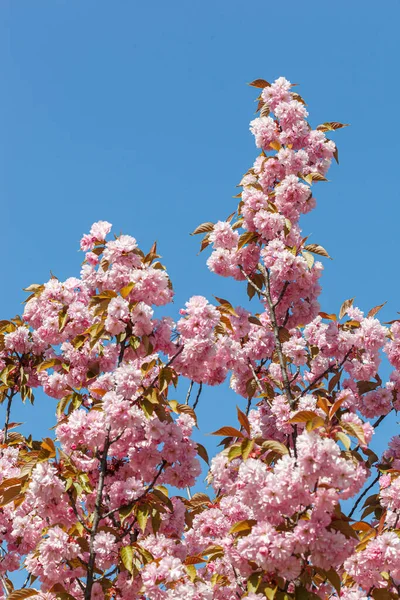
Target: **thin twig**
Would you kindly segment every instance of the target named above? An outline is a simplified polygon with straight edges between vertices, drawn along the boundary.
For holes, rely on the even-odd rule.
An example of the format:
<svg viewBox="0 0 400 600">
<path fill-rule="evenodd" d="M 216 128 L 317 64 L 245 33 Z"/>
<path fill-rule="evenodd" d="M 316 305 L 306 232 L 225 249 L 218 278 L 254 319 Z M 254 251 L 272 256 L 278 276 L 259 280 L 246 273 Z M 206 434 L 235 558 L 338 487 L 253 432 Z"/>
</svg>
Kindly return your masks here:
<svg viewBox="0 0 400 600">
<path fill-rule="evenodd" d="M 188 391 L 186 397 L 185 404 L 188 405 L 189 403 L 190 397 L 194 382 L 195 381 L 191 380 Z"/>
<path fill-rule="evenodd" d="M 290 282 L 288 281 L 286 281 L 279 295 L 277 300 L 274 304 L 274 308 L 276 308 L 279 304 L 283 298 L 286 291 L 288 287 Z"/>
<path fill-rule="evenodd" d="M 261 394 L 264 394 L 264 390 L 262 387 L 261 383 L 258 378 L 257 375 L 257 374 L 252 364 L 250 358 L 248 362 L 251 372 L 252 370 L 253 377 L 258 388 Z"/>
<path fill-rule="evenodd" d="M 100 577 L 96 578 L 95 582 L 99 582 L 105 579 L 110 577 L 115 574 L 118 570 L 118 566 L 115 566 L 110 572 L 106 573 L 105 573 Z"/>
<path fill-rule="evenodd" d="M 138 496 L 135 500 L 133 500 L 128 504 L 119 506 L 118 508 L 112 509 L 105 513 L 102 518 L 105 519 L 109 517 L 115 513 L 123 509 L 129 509 L 134 507 L 137 503 L 141 501 L 152 488 L 155 484 L 160 476 L 163 469 L 168 462 L 164 459 L 160 464 L 158 468 L 157 472 L 153 479 L 142 493 L 142 494 Z"/>
<path fill-rule="evenodd" d="M 91 528 L 87 526 L 79 514 L 77 509 L 76 504 L 73 498 L 71 490 L 68 490 L 67 493 L 70 499 L 70 503 L 74 513 L 79 523 L 83 526 L 85 530 L 89 533 L 91 532 Z"/>
<path fill-rule="evenodd" d="M 164 459 L 160 465 L 157 473 L 150 484 L 149 484 L 144 492 L 134 501 L 129 505 L 127 506 L 131 506 L 133 507 L 136 503 L 141 501 L 150 491 L 155 485 L 163 470 L 167 463 L 168 462 Z M 128 534 L 132 529 L 136 521 L 136 517 L 124 532 L 124 536 Z"/>
<path fill-rule="evenodd" d="M 332 365 L 330 366 L 323 372 L 311 383 L 300 393 L 299 398 L 303 397 L 306 394 L 314 387 L 314 385 L 324 378 L 327 375 L 335 369 L 339 370 L 344 364 L 351 353 L 353 349 L 353 346 L 346 354 L 342 361 L 337 365 Z"/>
<path fill-rule="evenodd" d="M 374 480 L 364 491 L 358 498 L 348 516 L 351 518 L 354 512 L 361 501 L 362 499 L 374 485 L 378 482 L 380 476 L 380 472 L 378 474 Z"/>
<path fill-rule="evenodd" d="M 280 366 L 284 388 L 288 398 L 289 403 L 293 408 L 294 400 L 291 390 L 287 372 L 285 359 L 283 354 L 281 341 L 279 337 L 279 328 L 276 317 L 275 306 L 272 301 L 270 283 L 270 279 L 269 272 L 259 262 L 258 267 L 264 278 L 266 289 L 266 295 L 270 316 L 272 326 L 275 339 L 276 349 Z"/>
<path fill-rule="evenodd" d="M 245 271 L 241 265 L 239 265 L 239 269 L 240 269 L 242 273 L 245 277 L 248 282 L 259 294 L 267 299 L 267 295 L 265 291 L 263 290 L 253 282 L 251 278 L 247 275 Z"/>
<path fill-rule="evenodd" d="M 202 382 L 200 382 L 198 392 L 195 401 L 193 405 L 193 409 L 195 410 L 199 401 L 202 390 Z"/>
<path fill-rule="evenodd" d="M 251 408 L 252 399 L 253 398 L 249 397 L 247 403 L 246 409 L 245 413 L 247 417 L 248 416 Z"/>
<path fill-rule="evenodd" d="M 382 415 L 374 422 L 372 426 L 375 430 L 379 425 L 383 420 L 384 420 L 386 416 L 391 413 L 394 409 L 392 408 L 387 414 L 383 415 Z"/>
<path fill-rule="evenodd" d="M 148 391 L 152 388 L 157 381 L 158 379 L 158 372 L 157 374 L 150 383 L 139 396 L 135 399 L 135 403 L 136 403 L 143 398 Z M 174 356 L 164 365 L 163 364 L 163 368 L 165 368 L 171 365 L 179 355 L 180 355 L 184 348 L 184 346 L 183 345 L 178 348 L 178 350 Z"/>
<path fill-rule="evenodd" d="M 101 519 L 101 511 L 102 497 L 105 480 L 105 475 L 107 467 L 107 463 L 108 451 L 110 447 L 110 434 L 111 426 L 109 425 L 107 429 L 107 433 L 101 459 L 99 478 L 96 495 L 95 504 L 92 527 L 91 528 L 89 544 L 89 557 L 87 571 L 87 575 L 84 598 L 87 600 L 91 600 L 91 594 L 94 581 L 94 573 L 96 553 L 94 549 L 94 545 L 99 523 Z"/>
<path fill-rule="evenodd" d="M 6 416 L 4 428 L 4 443 L 7 443 L 8 437 L 8 431 L 10 419 L 11 411 L 12 400 L 16 393 L 13 389 L 7 397 L 8 399 L 6 411 Z"/>
<path fill-rule="evenodd" d="M 379 425 L 385 418 L 389 414 L 394 410 L 393 408 L 385 415 L 381 415 L 372 425 L 372 426 L 375 430 Z M 358 444 L 354 449 L 355 453 L 356 452 L 360 449 L 360 444 Z"/>
</svg>

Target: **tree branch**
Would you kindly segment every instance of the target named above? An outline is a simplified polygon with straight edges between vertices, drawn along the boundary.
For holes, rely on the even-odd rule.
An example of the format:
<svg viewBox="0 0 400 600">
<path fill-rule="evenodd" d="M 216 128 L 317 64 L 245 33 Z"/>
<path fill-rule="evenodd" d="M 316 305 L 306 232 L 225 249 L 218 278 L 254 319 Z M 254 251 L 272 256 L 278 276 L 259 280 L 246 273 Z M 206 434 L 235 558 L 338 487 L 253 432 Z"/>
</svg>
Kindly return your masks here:
<svg viewBox="0 0 400 600">
<path fill-rule="evenodd" d="M 371 484 L 365 489 L 363 493 L 359 496 L 354 505 L 348 516 L 351 518 L 357 507 L 361 501 L 362 499 L 374 485 L 378 482 L 380 476 L 380 472 L 378 474 Z"/>
<path fill-rule="evenodd" d="M 166 466 L 167 462 L 164 458 L 159 466 L 156 474 L 153 479 L 139 497 L 134 500 L 132 500 L 129 504 L 123 505 L 111 510 L 104 514 L 102 518 L 105 519 L 109 517 L 120 510 L 133 508 L 135 504 L 141 501 L 152 488 L 155 484 L 160 476 L 164 467 Z M 126 531 L 125 536 L 127 532 Z"/>
<path fill-rule="evenodd" d="M 12 400 L 16 393 L 13 389 L 7 397 L 8 399 L 6 411 L 6 416 L 4 428 L 4 443 L 7 443 L 8 435 L 8 431 L 10 419 L 11 411 Z"/>
<path fill-rule="evenodd" d="M 312 389 L 314 385 L 324 378 L 324 377 L 335 369 L 340 369 L 344 364 L 353 350 L 353 346 L 346 354 L 342 361 L 337 365 L 332 365 L 330 366 L 323 372 L 311 383 L 303 390 L 299 396 L 299 398 L 300 398 L 306 394 Z"/>
<path fill-rule="evenodd" d="M 282 349 L 282 344 L 279 337 L 279 327 L 277 323 L 275 308 L 276 307 L 272 300 L 270 284 L 270 278 L 269 273 L 262 264 L 258 263 L 258 267 L 264 278 L 266 289 L 266 297 L 270 315 L 271 322 L 275 339 L 276 350 L 281 370 L 283 385 L 290 405 L 293 409 L 294 404 L 294 400 L 291 389 L 287 371 L 286 364 Z"/>
<path fill-rule="evenodd" d="M 202 382 L 200 382 L 198 392 L 195 401 L 193 405 L 193 409 L 195 410 L 199 401 L 201 393 L 202 393 Z"/>
<path fill-rule="evenodd" d="M 189 403 L 190 397 L 194 382 L 195 381 L 191 380 L 188 391 L 186 397 L 185 404 L 188 405 Z"/>
<path fill-rule="evenodd" d="M 286 281 L 281 291 L 277 300 L 274 304 L 274 308 L 276 308 L 279 304 L 283 298 L 286 291 L 288 287 L 290 282 L 288 281 Z"/>
<path fill-rule="evenodd" d="M 91 528 L 87 526 L 79 514 L 77 509 L 76 504 L 73 498 L 70 488 L 67 492 L 67 493 L 70 499 L 70 503 L 74 513 L 79 523 L 83 526 L 85 530 L 89 533 L 91 532 Z"/>
<path fill-rule="evenodd" d="M 108 452 L 110 445 L 110 434 L 111 426 L 109 425 L 107 429 L 107 434 L 101 458 L 99 479 L 97 489 L 92 527 L 90 532 L 89 551 L 89 557 L 87 571 L 87 575 L 84 598 L 87 600 L 91 600 L 91 593 L 94 581 L 94 573 L 96 553 L 94 549 L 94 542 L 100 520 L 101 520 L 101 513 L 102 495 L 104 486 Z"/>
<path fill-rule="evenodd" d="M 143 493 L 129 505 L 126 507 L 133 506 L 137 503 L 141 501 L 150 491 L 153 488 L 167 463 L 167 462 L 164 458 L 161 463 L 155 476 L 152 481 L 147 487 Z M 136 521 L 136 517 L 124 532 L 124 536 L 128 534 L 132 529 Z M 120 508 L 125 508 L 124 506 Z M 119 510 L 121 509 L 116 509 Z"/>
</svg>

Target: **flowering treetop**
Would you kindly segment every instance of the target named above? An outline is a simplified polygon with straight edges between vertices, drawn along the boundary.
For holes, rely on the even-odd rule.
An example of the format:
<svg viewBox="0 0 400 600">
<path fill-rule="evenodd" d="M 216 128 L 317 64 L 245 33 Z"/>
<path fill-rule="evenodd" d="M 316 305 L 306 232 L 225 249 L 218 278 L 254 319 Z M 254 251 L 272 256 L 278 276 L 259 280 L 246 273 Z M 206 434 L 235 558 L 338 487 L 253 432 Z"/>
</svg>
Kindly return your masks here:
<svg viewBox="0 0 400 600">
<path fill-rule="evenodd" d="M 331 121 L 311 129 L 304 101 L 284 77 L 271 84 L 258 79 L 260 116 L 249 125 L 260 153 L 240 183 L 239 205 L 226 221 L 202 224 L 192 233 L 204 235 L 200 248 L 213 247 L 207 265 L 217 274 L 246 283 L 248 296 L 259 300 L 255 314 L 220 298 L 216 307 L 199 295 L 188 300 L 177 321 L 156 316 L 154 311 L 172 300 L 173 288 L 155 245 L 145 254 L 129 234 L 107 240 L 112 225 L 100 220 L 80 242 L 85 258 L 80 277 L 30 286 L 23 317 L 0 322 L 0 396 L 6 412 L 0 456 L 0 522 L 2 599 L 105 599 L 280 600 L 326 598 L 392 600 L 400 595 L 400 437 L 394 438 L 381 458 L 368 448 L 373 434 L 384 417 L 399 408 L 400 324 L 396 320 L 385 327 L 377 320 L 378 306 L 365 315 L 347 299 L 337 315 L 321 312 L 318 301 L 322 264 L 314 258 L 330 256 L 321 245 L 308 242 L 300 230 L 299 217 L 315 208 L 314 185 L 323 180 L 338 149 L 325 135 L 344 126 Z M 227 425 L 214 433 L 223 437 L 223 450 L 212 460 L 209 473 L 210 494 L 189 492 L 200 472 L 199 458 L 208 462 L 207 450 L 191 438 L 202 384 L 219 385 L 230 375 L 231 387 L 245 400 L 236 426 Z M 35 387 L 57 400 L 55 442 L 50 436 L 38 441 L 22 435 L 11 419 L 13 404 L 19 399 L 32 401 Z M 382 349 L 393 367 L 389 382 L 383 382 L 378 373 Z M 16 591 L 8 574 L 23 567 L 28 575 L 24 586 Z M 172 399 L 179 377 L 191 380 L 186 399 Z M 379 492 L 367 497 L 361 517 L 356 511 L 367 492 L 379 479 Z M 343 500 L 353 499 L 351 511 L 344 511 Z M 169 485 L 182 490 L 182 495 L 171 495 Z M 190 395 L 195 384 L 199 385 L 194 403 Z"/>
</svg>

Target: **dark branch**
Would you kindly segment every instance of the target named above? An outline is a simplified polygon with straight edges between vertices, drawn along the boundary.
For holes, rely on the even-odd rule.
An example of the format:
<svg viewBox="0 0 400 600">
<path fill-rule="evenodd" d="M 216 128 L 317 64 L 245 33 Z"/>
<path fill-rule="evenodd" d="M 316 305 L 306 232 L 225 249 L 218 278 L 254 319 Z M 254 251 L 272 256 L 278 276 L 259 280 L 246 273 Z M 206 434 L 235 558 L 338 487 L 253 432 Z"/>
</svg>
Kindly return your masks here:
<svg viewBox="0 0 400 600">
<path fill-rule="evenodd" d="M 196 409 L 198 403 L 200 398 L 200 396 L 202 392 L 202 382 L 200 382 L 198 392 L 195 401 L 193 405 L 193 409 Z"/>
<path fill-rule="evenodd" d="M 379 472 L 378 474 L 371 484 L 368 486 L 358 498 L 348 516 L 351 517 L 357 508 L 362 499 L 374 485 L 378 482 L 380 476 Z"/>
</svg>

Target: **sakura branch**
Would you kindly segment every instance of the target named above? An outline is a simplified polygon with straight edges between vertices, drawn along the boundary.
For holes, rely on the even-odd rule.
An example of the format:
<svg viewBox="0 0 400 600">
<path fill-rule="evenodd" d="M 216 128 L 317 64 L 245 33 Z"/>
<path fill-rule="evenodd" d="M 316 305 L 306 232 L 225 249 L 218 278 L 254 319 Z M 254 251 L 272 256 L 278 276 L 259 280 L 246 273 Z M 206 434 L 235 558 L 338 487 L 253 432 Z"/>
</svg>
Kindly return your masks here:
<svg viewBox="0 0 400 600">
<path fill-rule="evenodd" d="M 142 598 L 153 600 L 263 600 L 312 600 L 316 597 L 337 600 L 395 600 L 399 598 L 400 542 L 397 529 L 400 511 L 400 436 L 394 437 L 379 458 L 370 447 L 373 433 L 387 415 L 399 410 L 400 374 L 400 322 L 382 325 L 376 316 L 382 305 L 373 308 L 366 314 L 347 299 L 335 314 L 323 312 L 319 304 L 321 263 L 330 254 L 318 243 L 310 243 L 300 230 L 300 218 L 315 207 L 314 191 L 323 196 L 325 177 L 338 149 L 329 137 L 344 125 L 334 121 L 311 127 L 304 101 L 284 77 L 271 84 L 261 78 L 251 83 L 258 91 L 258 115 L 250 125 L 259 154 L 240 182 L 240 201 L 225 221 L 203 223 L 192 233 L 203 236 L 201 247 L 212 249 L 206 264 L 214 274 L 244 283 L 251 304 L 245 308 L 222 297 L 210 302 L 199 294 L 188 299 L 175 321 L 161 311 L 173 298 L 173 288 L 155 244 L 144 252 L 131 235 L 110 236 L 111 224 L 98 220 L 80 242 L 85 259 L 78 277 L 31 285 L 22 317 L 0 321 L 0 401 L 6 410 L 0 455 L 0 575 L 5 598 L 100 600 Z M 210 462 L 206 447 L 193 438 L 198 401 L 205 386 L 225 383 L 248 404 L 245 412 L 237 411 L 238 424 L 227 424 L 213 433 L 222 438 L 221 449 Z M 36 440 L 10 429 L 11 402 L 32 400 L 35 387 L 57 403 L 54 436 Z M 9 575 L 23 565 L 29 577 L 23 590 L 14 590 Z M 394 369 L 385 383 L 377 373 L 384 355 Z M 209 464 L 207 494 L 199 481 L 202 460 Z M 379 489 L 366 498 L 378 478 L 368 484 L 372 465 L 379 467 Z M 183 403 L 175 399 L 184 377 L 187 393 Z M 363 521 L 352 520 L 364 500 Z M 204 407 L 212 419 L 213 409 L 204 398 Z M 262 399 L 251 404 L 256 391 Z"/>
</svg>

